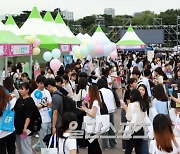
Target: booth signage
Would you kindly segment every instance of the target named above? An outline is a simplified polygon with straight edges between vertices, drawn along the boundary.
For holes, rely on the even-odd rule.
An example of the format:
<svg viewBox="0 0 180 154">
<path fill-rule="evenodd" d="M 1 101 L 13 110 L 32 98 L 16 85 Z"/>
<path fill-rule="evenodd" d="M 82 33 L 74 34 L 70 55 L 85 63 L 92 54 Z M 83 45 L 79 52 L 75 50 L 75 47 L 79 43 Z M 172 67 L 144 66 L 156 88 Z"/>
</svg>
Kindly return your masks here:
<svg viewBox="0 0 180 154">
<path fill-rule="evenodd" d="M 71 50 L 71 48 L 69 44 L 61 44 L 60 47 L 60 51 L 63 52 L 70 52 Z"/>
<path fill-rule="evenodd" d="M 31 45 L 11 45 L 11 49 L 9 55 L 10 56 L 22 56 L 20 55 L 24 56 L 27 55 L 31 55 L 32 53 Z"/>
</svg>

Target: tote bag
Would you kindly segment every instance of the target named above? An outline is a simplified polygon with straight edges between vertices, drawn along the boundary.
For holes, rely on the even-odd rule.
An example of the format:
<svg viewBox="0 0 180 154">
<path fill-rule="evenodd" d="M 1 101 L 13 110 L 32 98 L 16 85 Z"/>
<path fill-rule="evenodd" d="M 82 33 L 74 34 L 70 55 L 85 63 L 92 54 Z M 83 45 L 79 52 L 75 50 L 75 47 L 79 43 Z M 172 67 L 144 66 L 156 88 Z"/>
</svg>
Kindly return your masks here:
<svg viewBox="0 0 180 154">
<path fill-rule="evenodd" d="M 3 112 L 3 113 L 0 123 L 0 130 L 12 132 L 15 130 L 14 127 L 14 115 L 15 115 L 14 111 L 10 110 L 11 106 L 9 102 L 8 104 L 8 109 L 5 109 Z"/>
<path fill-rule="evenodd" d="M 105 133 L 105 132 L 109 131 L 110 125 L 110 118 L 108 114 L 106 115 L 101 115 L 97 116 L 94 118 L 93 118 L 89 116 L 84 116 L 83 125 L 84 128 L 86 133 L 91 134 L 101 133 Z"/>
<path fill-rule="evenodd" d="M 47 148 L 41 148 L 41 154 L 58 154 L 58 148 L 56 148 L 56 143 L 57 139 L 56 135 L 52 135 L 50 139 L 49 144 Z M 50 148 L 50 147 L 53 142 L 53 148 Z"/>
</svg>

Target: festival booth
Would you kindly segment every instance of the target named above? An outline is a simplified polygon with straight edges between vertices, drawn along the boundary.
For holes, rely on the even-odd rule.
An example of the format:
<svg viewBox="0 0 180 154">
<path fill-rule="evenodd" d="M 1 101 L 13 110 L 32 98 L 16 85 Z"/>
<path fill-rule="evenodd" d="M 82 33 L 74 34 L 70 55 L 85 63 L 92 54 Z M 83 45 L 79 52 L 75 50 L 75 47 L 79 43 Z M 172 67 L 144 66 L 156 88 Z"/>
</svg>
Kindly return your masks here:
<svg viewBox="0 0 180 154">
<path fill-rule="evenodd" d="M 25 36 L 36 35 L 37 38 L 40 39 L 41 42 L 40 47 L 41 48 L 52 50 L 52 49 L 60 47 L 59 46 L 60 42 L 59 38 L 51 33 L 46 25 L 43 20 L 37 8 L 38 7 L 34 7 L 31 13 L 26 21 L 20 29 L 20 34 L 23 39 Z"/>
<path fill-rule="evenodd" d="M 122 38 L 116 43 L 118 51 L 119 50 L 121 50 L 130 51 L 128 50 L 132 51 L 130 50 L 141 51 L 145 51 L 146 49 L 146 45 L 138 36 L 133 29 L 134 28 L 130 25 L 128 28 L 128 29 Z"/>
<path fill-rule="evenodd" d="M 32 45 L 27 43 L 22 39 L 17 36 L 13 33 L 7 30 L 5 26 L 0 22 L 0 55 L 1 59 L 3 57 L 5 58 L 5 62 L 2 61 L 4 60 L 1 60 L 1 65 L 2 67 L 3 65 L 2 63 L 5 63 L 5 69 L 7 72 L 7 62 L 9 57 L 26 56 L 32 56 Z"/>
</svg>

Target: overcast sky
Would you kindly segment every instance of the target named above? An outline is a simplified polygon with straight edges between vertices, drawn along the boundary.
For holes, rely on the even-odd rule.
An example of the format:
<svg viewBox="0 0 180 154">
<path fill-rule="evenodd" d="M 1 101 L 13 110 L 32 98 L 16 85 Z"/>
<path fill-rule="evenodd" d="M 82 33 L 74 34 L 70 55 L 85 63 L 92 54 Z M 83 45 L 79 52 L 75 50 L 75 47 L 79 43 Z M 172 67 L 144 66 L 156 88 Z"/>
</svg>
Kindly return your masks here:
<svg viewBox="0 0 180 154">
<path fill-rule="evenodd" d="M 156 13 L 160 13 L 158 12 L 164 11 L 171 8 L 176 9 L 180 8 L 180 0 L 0 0 L 0 15 L 9 14 L 19 14 L 21 11 L 26 10 L 32 10 L 32 7 L 36 5 L 37 6 L 39 10 L 52 10 L 59 7 L 62 10 L 68 10 L 74 12 L 74 18 L 76 19 L 81 18 L 88 15 L 97 14 L 103 14 L 104 10 L 104 8 L 114 8 L 115 10 L 115 14 L 118 15 L 128 14 L 129 15 L 133 15 L 133 13 L 142 11 L 146 10 L 150 10 L 155 12 Z"/>
</svg>

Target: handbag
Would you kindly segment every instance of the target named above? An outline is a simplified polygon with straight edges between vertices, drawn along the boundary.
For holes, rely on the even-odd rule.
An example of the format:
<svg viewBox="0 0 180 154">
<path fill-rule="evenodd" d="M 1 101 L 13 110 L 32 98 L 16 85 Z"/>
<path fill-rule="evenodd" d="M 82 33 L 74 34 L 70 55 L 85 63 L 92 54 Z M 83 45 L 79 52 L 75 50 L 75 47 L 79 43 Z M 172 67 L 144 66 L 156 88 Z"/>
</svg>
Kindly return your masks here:
<svg viewBox="0 0 180 154">
<path fill-rule="evenodd" d="M 56 135 L 52 135 L 50 139 L 49 144 L 47 147 L 48 148 L 41 148 L 41 154 L 58 154 L 58 148 L 56 148 L 56 143 L 57 139 Z M 53 145 L 51 149 L 51 143 Z"/>
<path fill-rule="evenodd" d="M 12 132 L 15 130 L 14 125 L 14 118 L 15 112 L 10 109 L 11 107 L 10 103 L 8 103 L 8 108 L 3 111 L 3 113 L 0 123 L 0 130 Z"/>
<path fill-rule="evenodd" d="M 84 128 L 86 133 L 89 134 L 104 133 L 108 131 L 109 131 L 110 127 L 110 118 L 108 114 L 104 115 L 101 115 L 97 116 L 94 118 L 93 118 L 89 116 L 84 116 L 83 122 L 83 126 L 86 128 Z"/>
</svg>

